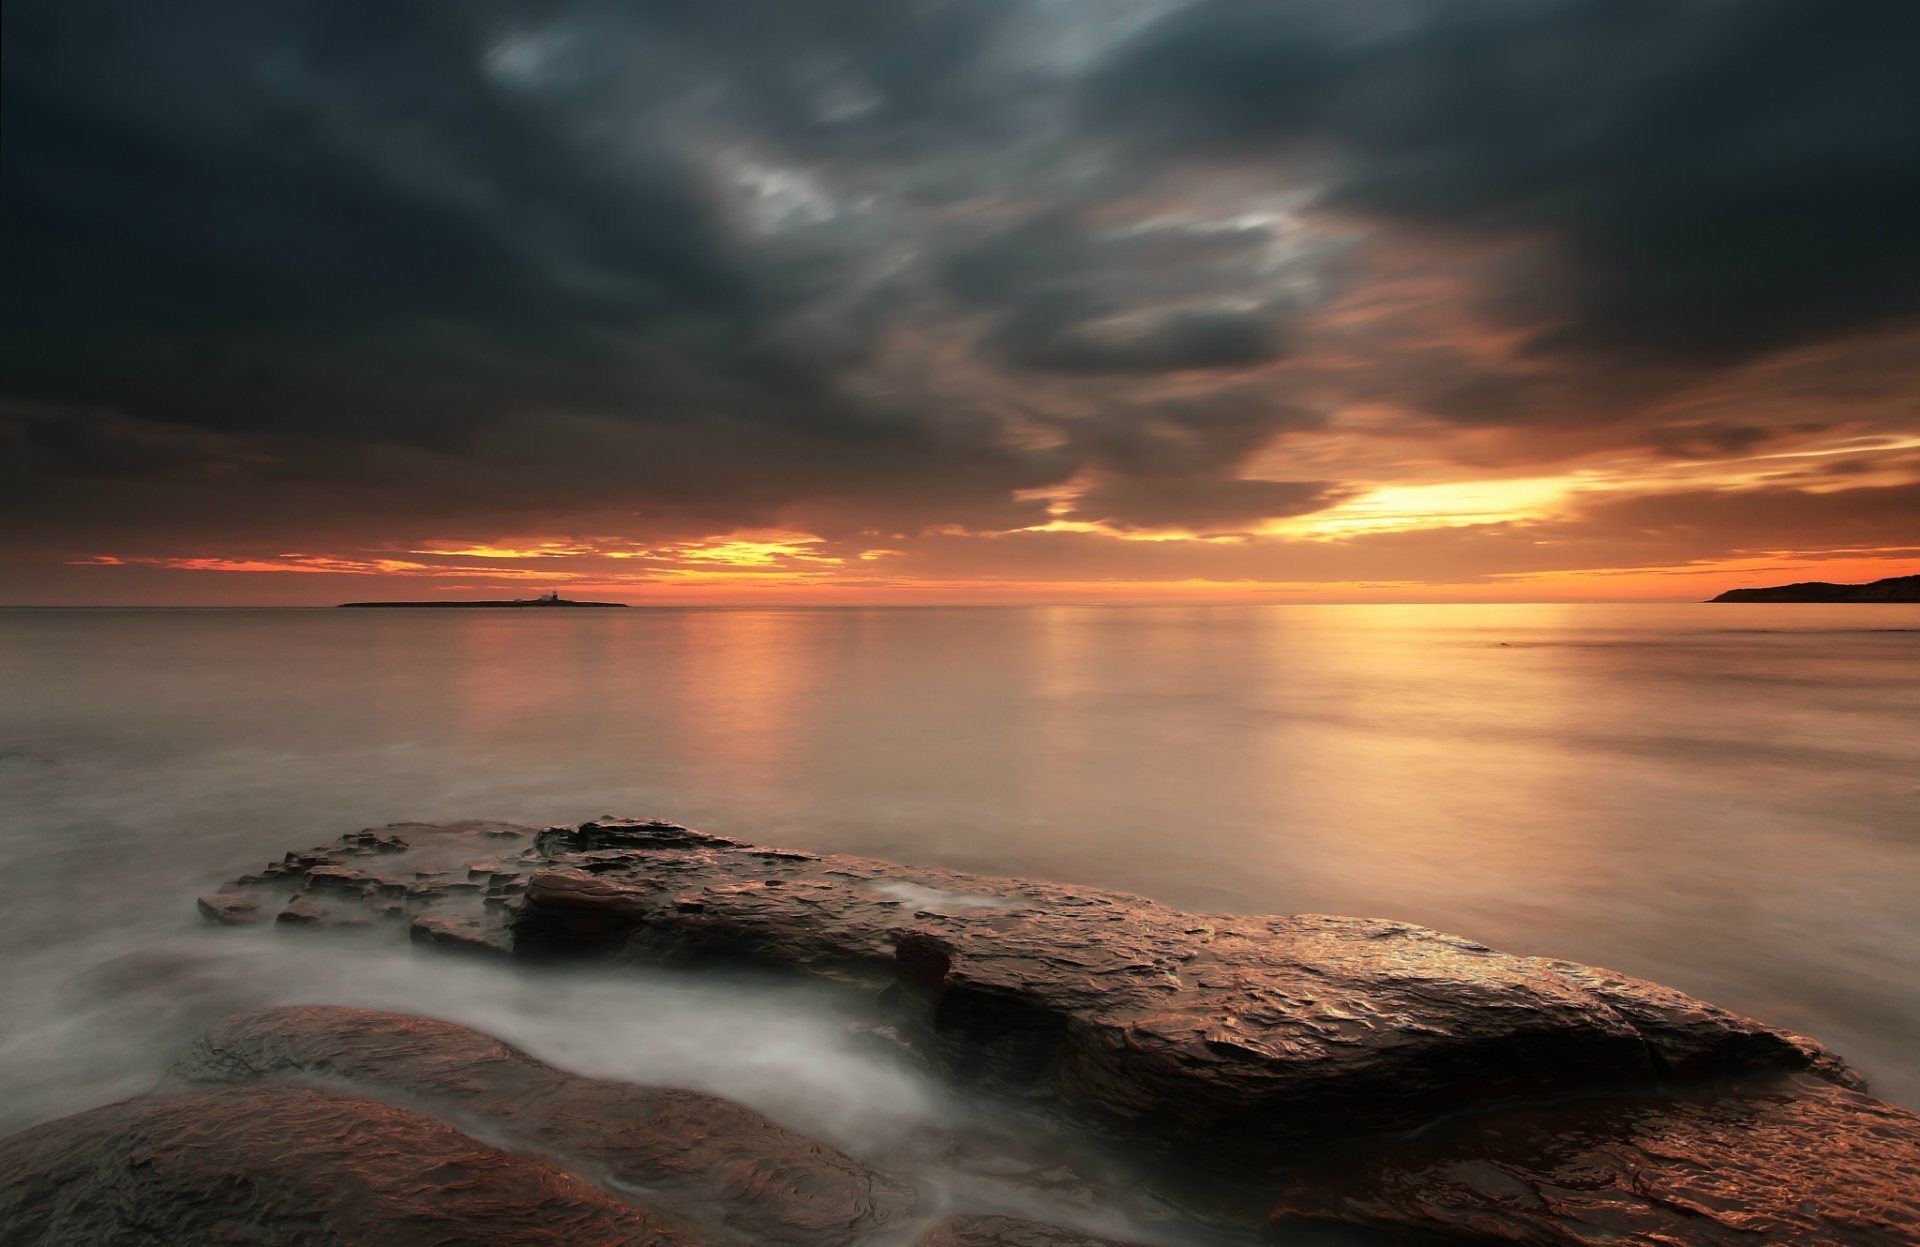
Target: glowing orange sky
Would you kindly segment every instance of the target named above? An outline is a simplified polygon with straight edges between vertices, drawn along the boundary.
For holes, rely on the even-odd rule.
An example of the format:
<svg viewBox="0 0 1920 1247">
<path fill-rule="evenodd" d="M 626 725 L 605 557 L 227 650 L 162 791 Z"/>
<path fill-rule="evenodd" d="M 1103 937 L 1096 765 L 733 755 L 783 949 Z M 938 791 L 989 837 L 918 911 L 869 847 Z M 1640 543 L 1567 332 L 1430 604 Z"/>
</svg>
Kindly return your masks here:
<svg viewBox="0 0 1920 1247">
<path fill-rule="evenodd" d="M 353 599 L 529 596 L 544 589 L 638 603 L 1693 600 L 1747 584 L 1875 580 L 1920 566 L 1920 231 L 1909 203 L 1915 75 L 1895 50 L 1900 5 L 1842 24 L 1807 3 L 1793 17 L 1828 55 L 1798 59 L 1763 5 L 1489 5 L 1463 41 L 1451 6 L 1043 3 L 854 6 L 835 18 L 758 26 L 568 1 L 528 10 L 471 5 L 419 26 L 263 14 L 254 23 L 117 11 L 110 42 L 81 17 L 10 24 L 0 408 L 0 604 L 311 604 Z M 1676 110 L 1710 83 L 1720 107 Z M 238 116 L 284 118 L 267 139 Z"/>
<path fill-rule="evenodd" d="M 545 589 L 628 602 L 822 604 L 1071 601 L 1677 601 L 1705 599 L 1726 588 L 1812 579 L 1853 583 L 1914 572 L 1919 557 L 1906 525 L 1920 510 L 1920 436 L 1805 420 L 1789 402 L 1781 430 L 1746 452 L 1680 457 L 1620 436 L 1576 432 L 1546 453 L 1511 454 L 1515 434 L 1445 434 L 1362 407 L 1300 436 L 1279 437 L 1249 463 L 1381 482 L 1351 487 L 1301 515 L 1219 530 L 1115 524 L 1079 517 L 1080 498 L 1099 483 L 1085 475 L 1022 495 L 1044 511 L 1027 523 L 998 529 L 951 523 L 848 531 L 842 516 L 817 531 L 797 524 L 675 533 L 651 539 L 608 535 L 619 517 L 597 516 L 570 532 L 506 532 L 465 524 L 457 534 L 436 533 L 431 516 L 416 522 L 423 536 L 274 549 L 241 539 L 203 540 L 168 551 L 163 539 L 113 542 L 59 562 L 47 600 L 105 603 L 322 604 L 351 597 L 525 597 Z M 1463 445 L 1488 450 L 1484 463 L 1461 463 Z"/>
</svg>

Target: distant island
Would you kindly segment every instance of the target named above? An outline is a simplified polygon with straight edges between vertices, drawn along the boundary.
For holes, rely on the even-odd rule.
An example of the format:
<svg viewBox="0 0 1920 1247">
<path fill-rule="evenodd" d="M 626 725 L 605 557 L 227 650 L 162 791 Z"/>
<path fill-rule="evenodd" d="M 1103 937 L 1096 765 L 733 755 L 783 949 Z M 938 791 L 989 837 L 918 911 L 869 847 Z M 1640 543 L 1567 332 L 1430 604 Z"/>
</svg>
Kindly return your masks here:
<svg viewBox="0 0 1920 1247">
<path fill-rule="evenodd" d="M 560 598 L 556 590 L 532 599 L 524 599 L 489 601 L 375 601 L 342 603 L 339 608 L 598 608 L 626 608 L 628 603 L 573 601 Z"/>
<path fill-rule="evenodd" d="M 1779 586 L 1728 590 L 1713 598 L 1711 602 L 1832 603 L 1878 602 L 1920 603 L 1920 574 L 1883 579 L 1867 584 L 1854 585 L 1823 582 L 1805 582 Z"/>
</svg>

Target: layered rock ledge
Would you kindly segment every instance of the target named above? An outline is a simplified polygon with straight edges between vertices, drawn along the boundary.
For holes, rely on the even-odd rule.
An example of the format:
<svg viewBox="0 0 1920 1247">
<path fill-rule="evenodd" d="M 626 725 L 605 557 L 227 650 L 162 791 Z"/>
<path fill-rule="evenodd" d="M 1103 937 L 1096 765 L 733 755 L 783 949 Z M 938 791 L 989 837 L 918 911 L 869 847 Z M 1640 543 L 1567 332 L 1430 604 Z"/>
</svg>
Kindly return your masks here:
<svg viewBox="0 0 1920 1247">
<path fill-rule="evenodd" d="M 26 1130 L 0 1142 L 0 1242 L 45 1247 L 94 1247 L 106 1243 L 164 1247 L 342 1247 L 851 1247 L 1130 1247 L 1120 1242 L 1016 1217 L 918 1209 L 913 1188 L 718 1096 L 570 1075 L 477 1031 L 442 1021 L 340 1005 L 256 1009 L 221 1020 L 180 1057 L 171 1073 L 192 1090 L 149 1094 Z"/>
<path fill-rule="evenodd" d="M 1274 1195 L 1276 1226 L 1367 1225 L 1471 1241 L 1664 1244 L 1777 1232 L 1787 1241 L 1881 1244 L 1920 1236 L 1909 1188 L 1920 1161 L 1920 1119 L 1859 1093 L 1859 1079 L 1820 1045 L 1654 984 L 1570 962 L 1503 954 L 1473 941 L 1395 922 L 1318 916 L 1192 915 L 1121 893 L 751 845 L 655 820 L 605 819 L 543 830 L 499 824 L 401 825 L 288 857 L 200 902 L 210 919 L 313 925 L 395 922 L 425 944 L 527 959 L 566 957 L 687 966 L 742 964 L 806 975 L 864 995 L 874 1025 L 959 1082 L 1027 1096 L 1088 1129 L 1209 1168 L 1230 1167 Z"/>
<path fill-rule="evenodd" d="M 1758 1072 L 1813 1070 L 1844 1082 L 1853 1076 L 1820 1046 L 1656 985 L 1569 962 L 1511 956 L 1472 941 L 1401 923 L 1323 916 L 1188 915 L 1135 896 L 1047 883 L 905 867 L 870 859 L 763 849 L 669 825 L 607 821 L 543 833 L 511 931 L 516 952 L 586 954 L 674 964 L 743 961 L 889 992 L 911 1040 L 958 1078 L 1046 1092 L 1090 1123 L 1175 1147 L 1215 1148 L 1225 1140 L 1277 1159 L 1325 1149 L 1332 1136 L 1409 1128 L 1465 1107 L 1610 1087 L 1639 1089 Z"/>
<path fill-rule="evenodd" d="M 227 1018 L 213 1027 L 175 1066 L 176 1075 L 192 1083 L 229 1083 L 291 1078 L 339 1079 L 358 1091 L 405 1099 L 408 1104 L 619 1188 L 646 1190 L 661 1203 L 759 1242 L 800 1247 L 834 1247 L 904 1221 L 916 1204 L 913 1189 L 731 1101 L 702 1093 L 590 1078 L 562 1072 L 498 1040 L 456 1024 L 376 1010 L 330 1006 L 267 1008 Z"/>
</svg>

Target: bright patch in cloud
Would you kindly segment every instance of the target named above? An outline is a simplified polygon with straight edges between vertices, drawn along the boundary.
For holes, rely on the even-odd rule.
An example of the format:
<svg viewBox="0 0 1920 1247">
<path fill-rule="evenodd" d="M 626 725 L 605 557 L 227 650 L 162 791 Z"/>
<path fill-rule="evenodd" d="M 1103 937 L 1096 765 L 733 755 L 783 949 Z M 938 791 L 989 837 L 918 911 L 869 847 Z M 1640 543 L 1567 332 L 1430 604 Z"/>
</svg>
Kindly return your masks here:
<svg viewBox="0 0 1920 1247">
<path fill-rule="evenodd" d="M 1330 538 L 1381 532 L 1487 524 L 1544 518 L 1565 502 L 1577 477 L 1552 477 L 1420 485 L 1397 485 L 1373 490 L 1312 515 L 1270 526 L 1267 530 L 1272 535 Z"/>
<path fill-rule="evenodd" d="M 409 551 L 414 554 L 447 557 L 473 557 L 493 559 L 520 559 L 551 558 L 599 553 L 593 546 L 559 542 L 542 542 L 528 547 L 483 545 L 461 546 L 442 543 L 430 543 L 424 548 Z"/>
</svg>

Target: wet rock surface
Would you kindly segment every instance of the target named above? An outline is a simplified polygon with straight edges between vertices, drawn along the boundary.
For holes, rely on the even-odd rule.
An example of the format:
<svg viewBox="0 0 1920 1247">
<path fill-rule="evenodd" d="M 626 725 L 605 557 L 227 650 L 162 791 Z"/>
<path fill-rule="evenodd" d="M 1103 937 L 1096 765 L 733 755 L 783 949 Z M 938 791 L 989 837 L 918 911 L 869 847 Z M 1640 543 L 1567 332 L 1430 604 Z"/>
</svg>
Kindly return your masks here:
<svg viewBox="0 0 1920 1247">
<path fill-rule="evenodd" d="M 696 1219 L 724 1226 L 754 1242 L 832 1247 L 903 1221 L 915 1207 L 912 1189 L 731 1101 L 692 1091 L 642 1086 L 567 1074 L 491 1037 L 451 1023 L 381 1011 L 333 1006 L 290 1006 L 251 1011 L 218 1022 L 177 1064 L 175 1073 L 189 1082 L 222 1083 L 305 1076 L 344 1081 L 356 1092 L 405 1097 L 405 1103 L 621 1189 L 645 1190 Z"/>
<path fill-rule="evenodd" d="M 404 823 L 346 834 L 332 844 L 289 853 L 255 873 L 245 874 L 198 900 L 199 912 L 210 921 L 233 926 L 269 921 L 292 926 L 357 927 L 389 922 L 409 924 L 415 940 L 463 951 L 504 954 L 512 944 L 504 921 L 508 904 L 525 887 L 525 875 L 537 859 L 529 852 L 540 829 L 496 821 L 472 820 L 442 824 Z"/>
<path fill-rule="evenodd" d="M 676 1221 L 613 1197 L 562 1169 L 497 1149 L 426 1116 L 380 1102 L 272 1083 L 257 1086 L 140 1097 L 39 1126 L 0 1141 L 0 1227 L 7 1243 L 40 1247 L 262 1247 L 451 1247 L 484 1243 L 492 1247 L 701 1247 L 716 1241 Z"/>
<path fill-rule="evenodd" d="M 1018 1218 L 994 1215 L 971 1215 L 948 1219 L 920 1241 L 918 1247 L 1131 1247 L 1117 1240 L 1093 1237 L 1072 1230 Z"/>
<path fill-rule="evenodd" d="M 491 956 L 505 956 L 511 953 L 511 943 L 507 932 L 500 924 L 466 916 L 427 913 L 411 918 L 409 933 L 414 942 L 452 951 Z"/>
<path fill-rule="evenodd" d="M 425 944 L 512 955 L 684 966 L 749 965 L 836 983 L 867 1004 L 870 1032 L 961 1084 L 1024 1096 L 1099 1136 L 1158 1151 L 1169 1174 L 1208 1171 L 1260 1196 L 1284 1242 L 1326 1228 L 1368 1227 L 1422 1241 L 1663 1244 L 1778 1241 L 1840 1244 L 1920 1241 L 1913 1206 L 1913 1116 L 1858 1093 L 1859 1079 L 1821 1046 L 1655 984 L 1564 961 L 1506 955 L 1469 940 L 1395 922 L 1319 916 L 1193 915 L 1122 893 L 757 846 L 659 821 L 606 819 L 545 831 L 502 824 L 410 825 L 370 831 L 286 859 L 201 901 L 212 922 L 271 916 L 308 926 L 387 922 Z M 1002 1217 L 961 1218 L 935 1231 L 930 1243 L 1086 1244 L 1099 1241 Z"/>
<path fill-rule="evenodd" d="M 1756 1072 L 1812 1069 L 1845 1082 L 1851 1074 L 1819 1046 L 1656 985 L 1573 963 L 1508 955 L 1468 940 L 1396 922 L 1317 916 L 1267 917 L 1186 914 L 1137 897 L 1085 888 L 904 867 L 869 859 L 762 849 L 677 828 L 607 821 L 539 838 L 550 864 L 532 871 L 514 921 L 515 950 L 528 954 L 582 953 L 661 963 L 746 962 L 887 991 L 906 1021 L 900 1032 L 959 1080 L 1045 1093 L 1091 1124 L 1181 1150 L 1216 1150 L 1228 1142 L 1265 1160 L 1323 1148 L 1337 1136 L 1405 1129 L 1467 1107 L 1611 1087 L 1634 1089 Z"/>
<path fill-rule="evenodd" d="M 1514 1110 L 1376 1149 L 1348 1161 L 1298 1173 L 1274 1210 L 1274 1227 L 1291 1242 L 1316 1223 L 1446 1232 L 1466 1242 L 1587 1246 L 1631 1244 L 1713 1247 L 1773 1243 L 1818 1247 L 1902 1247 L 1920 1241 L 1920 1117 L 1852 1091 L 1808 1079 L 1767 1088 L 1644 1101 L 1599 1101 Z"/>
</svg>

